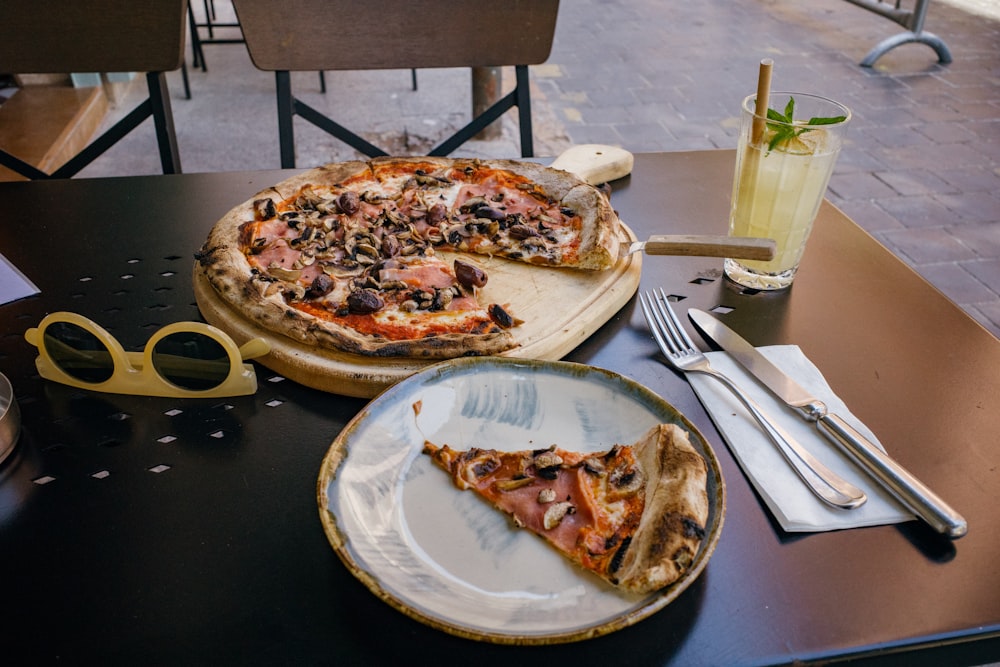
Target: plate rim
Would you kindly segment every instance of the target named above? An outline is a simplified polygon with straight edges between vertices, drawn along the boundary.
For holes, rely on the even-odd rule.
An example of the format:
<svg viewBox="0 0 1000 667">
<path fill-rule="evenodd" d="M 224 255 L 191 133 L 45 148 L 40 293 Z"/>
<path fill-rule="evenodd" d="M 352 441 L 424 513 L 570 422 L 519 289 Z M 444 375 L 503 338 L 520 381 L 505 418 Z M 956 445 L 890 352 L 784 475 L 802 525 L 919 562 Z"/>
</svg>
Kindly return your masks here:
<svg viewBox="0 0 1000 667">
<path fill-rule="evenodd" d="M 719 543 L 726 513 L 726 485 L 718 458 L 708 441 L 688 418 L 657 393 L 640 383 L 614 371 L 576 362 L 522 359 L 492 356 L 446 360 L 429 366 L 380 392 L 353 417 L 335 437 L 321 463 L 316 490 L 320 520 L 328 541 L 342 563 L 370 592 L 399 612 L 430 627 L 462 638 L 508 645 L 544 645 L 574 642 L 605 635 L 630 626 L 652 615 L 672 603 L 700 577 Z M 666 408 L 695 439 L 695 447 L 703 455 L 709 475 L 709 516 L 706 534 L 692 567 L 677 581 L 651 594 L 635 607 L 609 620 L 561 631 L 532 634 L 485 630 L 422 611 L 408 604 L 406 600 L 383 587 L 377 575 L 355 562 L 350 552 L 350 538 L 340 528 L 334 512 L 330 509 L 328 492 L 349 454 L 349 437 L 371 414 L 374 407 L 407 390 L 410 385 L 426 382 L 432 376 L 443 378 L 484 364 L 535 371 L 543 369 L 580 378 L 596 373 L 611 381 L 624 384 L 644 395 L 645 400 Z"/>
</svg>

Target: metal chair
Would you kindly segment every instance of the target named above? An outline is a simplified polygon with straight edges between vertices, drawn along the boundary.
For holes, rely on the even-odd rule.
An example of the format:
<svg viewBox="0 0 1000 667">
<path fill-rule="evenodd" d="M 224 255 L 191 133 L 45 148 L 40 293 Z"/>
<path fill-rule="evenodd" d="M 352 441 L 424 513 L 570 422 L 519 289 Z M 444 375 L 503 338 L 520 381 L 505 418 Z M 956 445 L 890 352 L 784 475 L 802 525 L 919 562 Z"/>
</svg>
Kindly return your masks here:
<svg viewBox="0 0 1000 667">
<path fill-rule="evenodd" d="M 281 161 L 282 168 L 295 167 L 293 116 L 297 115 L 368 156 L 387 155 L 385 151 L 296 98 L 292 93 L 290 71 L 448 68 L 515 66 L 516 88 L 432 150 L 429 155 L 446 156 L 515 106 L 518 110 L 522 157 L 533 156 L 528 66 L 544 62 L 551 51 L 559 0 L 509 0 L 505 2 L 472 4 L 458 0 L 385 0 L 375 3 L 361 3 L 348 0 L 287 0 L 278 4 L 270 0 L 232 0 L 252 60 L 257 69 L 275 72 Z"/>
<path fill-rule="evenodd" d="M 125 3 L 108 0 L 52 0 L 41 4 L 34 0 L 5 0 L 0 21 L 0 65 L 6 71 L 18 74 L 85 72 L 145 72 L 149 97 L 128 114 L 59 168 L 49 174 L 0 149 L 0 164 L 30 179 L 67 178 L 76 174 L 147 119 L 153 117 L 163 173 L 180 173 L 181 167 L 165 73 L 179 68 L 183 61 L 186 0 L 159 0 L 153 3 Z"/>
</svg>

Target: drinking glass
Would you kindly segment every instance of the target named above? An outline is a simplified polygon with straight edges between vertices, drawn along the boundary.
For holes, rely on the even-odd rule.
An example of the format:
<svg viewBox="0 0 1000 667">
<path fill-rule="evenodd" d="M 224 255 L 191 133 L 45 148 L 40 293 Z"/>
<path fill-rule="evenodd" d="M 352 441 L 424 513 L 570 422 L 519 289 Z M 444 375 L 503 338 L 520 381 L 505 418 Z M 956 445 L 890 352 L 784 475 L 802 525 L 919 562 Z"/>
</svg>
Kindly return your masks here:
<svg viewBox="0 0 1000 667">
<path fill-rule="evenodd" d="M 766 117 L 755 113 L 756 95 L 747 96 L 742 103 L 739 140 L 732 195 L 729 235 L 771 238 L 776 241 L 776 256 L 770 261 L 726 259 L 723 267 L 728 278 L 743 286 L 765 290 L 785 289 L 791 285 L 843 142 L 852 112 L 840 103 L 814 95 L 791 92 L 770 93 L 770 107 L 780 112 Z M 782 115 L 793 119 L 791 123 L 778 119 Z"/>
</svg>

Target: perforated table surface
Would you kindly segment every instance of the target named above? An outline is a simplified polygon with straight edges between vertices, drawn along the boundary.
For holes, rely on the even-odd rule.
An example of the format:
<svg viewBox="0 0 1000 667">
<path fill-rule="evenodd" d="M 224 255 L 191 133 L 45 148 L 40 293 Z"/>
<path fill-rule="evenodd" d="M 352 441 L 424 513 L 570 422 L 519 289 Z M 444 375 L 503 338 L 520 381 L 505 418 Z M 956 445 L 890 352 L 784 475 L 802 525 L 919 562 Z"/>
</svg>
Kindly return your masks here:
<svg viewBox="0 0 1000 667">
<path fill-rule="evenodd" d="M 131 349 L 139 349 L 158 326 L 199 316 L 189 278 L 194 256 L 211 226 L 229 208 L 289 173 L 252 172 L 0 184 L 0 251 L 41 287 L 41 295 L 0 306 L 0 370 L 11 379 L 23 416 L 24 432 L 15 452 L 0 468 L 0 570 L 4 573 L 0 652 L 31 663 L 178 664 L 401 664 L 419 658 L 486 664 L 746 665 L 861 658 L 874 663 L 971 664 L 1000 659 L 1000 515 L 995 506 L 1000 493 L 1000 384 L 1000 342 L 831 206 L 824 205 L 795 287 L 783 294 L 743 293 L 721 277 L 719 259 L 646 257 L 640 289 L 662 287 L 686 306 L 733 309 L 722 317 L 756 344 L 797 343 L 896 458 L 967 516 L 970 534 L 953 544 L 919 523 L 799 536 L 781 532 L 753 491 L 687 383 L 662 365 L 634 300 L 567 357 L 624 374 L 654 390 L 688 416 L 705 435 L 721 461 L 730 501 L 720 544 L 702 576 L 670 606 L 634 626 L 590 641 L 543 647 L 502 646 L 458 638 L 416 622 L 375 598 L 337 559 L 319 523 L 315 492 L 320 463 L 336 435 L 366 402 L 311 390 L 257 366 L 261 386 L 255 396 L 205 401 L 108 395 L 78 390 L 39 379 L 23 332 L 53 310 L 75 310 L 101 323 Z M 614 184 L 613 204 L 636 233 L 724 233 L 733 157 L 732 151 L 637 155 L 633 176 Z"/>
</svg>

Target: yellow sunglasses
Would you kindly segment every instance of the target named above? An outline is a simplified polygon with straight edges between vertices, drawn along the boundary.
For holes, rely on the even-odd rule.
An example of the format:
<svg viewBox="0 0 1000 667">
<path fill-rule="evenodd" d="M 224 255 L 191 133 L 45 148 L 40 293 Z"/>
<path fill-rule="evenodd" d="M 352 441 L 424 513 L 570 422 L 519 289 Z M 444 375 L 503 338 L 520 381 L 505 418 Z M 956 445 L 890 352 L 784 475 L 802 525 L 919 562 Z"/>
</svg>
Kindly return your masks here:
<svg viewBox="0 0 1000 667">
<path fill-rule="evenodd" d="M 38 326 L 25 331 L 25 339 L 39 350 L 35 366 L 43 378 L 75 387 L 103 392 L 151 396 L 213 398 L 252 394 L 258 389 L 253 366 L 242 361 L 266 355 L 270 350 L 270 344 L 263 338 L 255 338 L 240 347 L 224 332 L 210 325 L 198 322 L 172 323 L 160 329 L 150 338 L 142 352 L 129 352 L 106 330 L 86 317 L 70 312 L 54 312 L 45 317 Z"/>
</svg>

